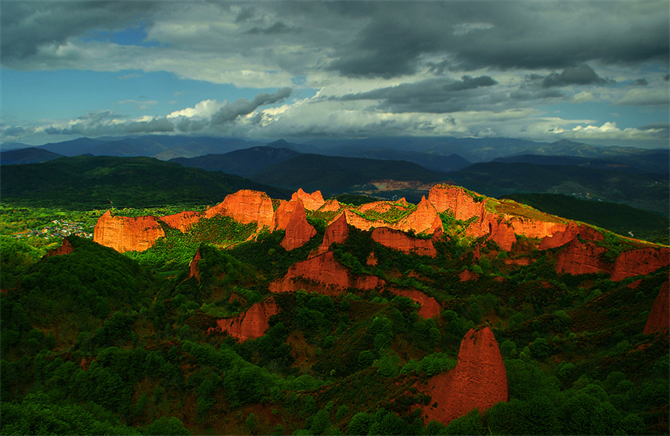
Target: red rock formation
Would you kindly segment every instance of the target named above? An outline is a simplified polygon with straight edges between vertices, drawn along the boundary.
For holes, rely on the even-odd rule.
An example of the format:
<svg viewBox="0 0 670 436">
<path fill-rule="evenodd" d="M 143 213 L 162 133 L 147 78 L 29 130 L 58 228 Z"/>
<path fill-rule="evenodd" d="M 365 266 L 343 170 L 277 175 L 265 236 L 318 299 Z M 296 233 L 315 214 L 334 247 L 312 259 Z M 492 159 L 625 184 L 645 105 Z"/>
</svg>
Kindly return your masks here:
<svg viewBox="0 0 670 436">
<path fill-rule="evenodd" d="M 539 238 L 541 239 L 551 237 L 559 232 L 565 231 L 568 227 L 565 223 L 549 221 L 541 221 L 528 218 L 513 216 L 507 216 L 509 224 L 513 229 L 514 233 L 531 238 Z"/>
<path fill-rule="evenodd" d="M 416 238 L 409 236 L 402 232 L 383 227 L 381 228 L 376 228 L 372 233 L 372 239 L 381 244 L 387 247 L 407 253 L 414 253 L 418 255 L 423 255 L 432 257 L 436 257 L 437 253 L 433 245 L 432 240 Z"/>
<path fill-rule="evenodd" d="M 653 248 L 648 248 L 640 249 L 620 253 L 616 259 L 612 275 L 611 280 L 618 281 L 638 275 L 645 275 L 653 272 L 662 267 L 667 267 L 670 263 L 670 250 L 667 248 Z"/>
<path fill-rule="evenodd" d="M 599 241 L 604 239 L 604 236 L 597 230 L 584 224 L 579 224 L 571 221 L 570 224 L 563 230 L 559 230 L 551 236 L 545 237 L 541 242 L 539 247 L 541 250 L 545 250 L 562 246 L 569 243 L 578 236 L 583 240 L 588 241 Z"/>
<path fill-rule="evenodd" d="M 391 226 L 394 229 L 404 231 L 404 232 L 413 231 L 417 234 L 423 233 L 432 234 L 439 230 L 443 230 L 442 222 L 436 209 L 424 196 L 418 205 L 416 210 L 409 215 L 398 222 Z"/>
<path fill-rule="evenodd" d="M 205 218 L 211 218 L 220 214 L 231 217 L 236 221 L 243 224 L 254 223 L 258 223 L 258 229 L 265 227 L 274 230 L 274 212 L 271 199 L 263 192 L 248 190 L 241 190 L 226 197 L 223 202 L 205 211 Z"/>
<path fill-rule="evenodd" d="M 381 220 L 368 220 L 355 213 L 349 209 L 345 209 L 344 212 L 345 217 L 348 224 L 360 230 L 367 231 L 373 228 L 379 227 L 383 227 L 387 226 L 387 223 Z"/>
<path fill-rule="evenodd" d="M 112 217 L 111 213 L 108 209 L 98 220 L 94 230 L 94 241 L 100 244 L 114 249 L 119 252 L 134 251 L 143 251 L 153 246 L 157 239 L 165 236 L 164 232 L 157 219 L 152 216 L 146 216 L 133 218 L 127 217 Z"/>
<path fill-rule="evenodd" d="M 71 244 L 68 239 L 63 239 L 62 244 L 61 246 L 55 249 L 49 251 L 46 256 L 47 257 L 62 255 L 66 255 L 71 253 L 74 251 L 74 247 Z"/>
<path fill-rule="evenodd" d="M 196 223 L 202 218 L 202 214 L 199 212 L 189 211 L 185 211 L 176 214 L 160 217 L 159 219 L 171 227 L 179 230 L 183 233 L 188 232 L 192 225 Z"/>
<path fill-rule="evenodd" d="M 533 259 L 527 257 L 524 257 L 520 258 L 508 258 L 503 261 L 507 265 L 526 266 L 530 265 L 533 261 Z"/>
<path fill-rule="evenodd" d="M 472 280 L 477 280 L 479 276 L 476 274 L 466 269 L 459 274 L 459 278 L 461 282 L 464 282 Z"/>
<path fill-rule="evenodd" d="M 417 314 L 425 319 L 428 319 L 440 315 L 440 310 L 441 308 L 438 302 L 434 298 L 427 295 L 420 291 L 411 289 L 410 290 L 402 289 L 387 288 L 391 293 L 409 298 L 418 303 L 421 307 Z"/>
<path fill-rule="evenodd" d="M 349 230 L 345 214 L 342 213 L 328 225 L 324 235 L 323 241 L 316 254 L 322 254 L 328 251 L 332 243 L 344 243 L 349 235 Z"/>
<path fill-rule="evenodd" d="M 559 253 L 556 265 L 556 271 L 559 273 L 569 273 L 574 275 L 592 273 L 605 272 L 609 272 L 610 267 L 601 260 L 600 256 L 607 251 L 605 248 L 596 246 L 594 243 L 588 242 L 583 244 L 576 238 L 569 243 L 568 247 Z"/>
<path fill-rule="evenodd" d="M 199 276 L 198 264 L 199 262 L 202 258 L 199 250 L 198 250 L 189 264 L 189 278 L 195 277 L 198 281 L 199 282 L 200 281 Z"/>
<path fill-rule="evenodd" d="M 325 201 L 324 205 L 318 210 L 321 212 L 331 212 L 340 210 L 342 207 L 339 202 L 335 199 L 331 199 L 333 200 L 329 200 Z"/>
<path fill-rule="evenodd" d="M 290 217 L 296 206 L 297 202 L 280 200 L 279 207 L 275 211 L 273 216 L 274 230 L 285 230 L 288 224 Z"/>
<path fill-rule="evenodd" d="M 323 206 L 325 202 L 320 191 L 318 190 L 311 194 L 308 194 L 300 188 L 298 191 L 293 194 L 291 200 L 293 201 L 300 200 L 303 202 L 305 209 L 312 211 L 317 210 Z"/>
<path fill-rule="evenodd" d="M 662 286 L 655 300 L 644 330 L 644 334 L 650 334 L 659 331 L 668 331 L 670 327 L 669 300 L 669 283 L 667 280 Z"/>
<path fill-rule="evenodd" d="M 476 202 L 468 191 L 461 187 L 450 185 L 438 184 L 431 188 L 428 199 L 433 205 L 438 212 L 451 211 L 457 220 L 465 221 L 474 216 L 483 216 L 484 206 L 484 202 Z"/>
<path fill-rule="evenodd" d="M 371 252 L 368 256 L 366 260 L 366 265 L 374 267 L 378 265 L 378 260 L 374 252 Z"/>
<path fill-rule="evenodd" d="M 375 276 L 364 276 L 354 279 L 346 268 L 338 263 L 331 251 L 325 253 L 295 264 L 290 267 L 285 277 L 270 284 L 270 291 L 275 293 L 296 291 L 300 289 L 305 289 L 329 295 L 339 295 L 351 287 L 367 290 L 373 289 L 384 283 Z"/>
<path fill-rule="evenodd" d="M 311 239 L 318 232 L 307 221 L 305 209 L 301 200 L 296 200 L 293 211 L 290 216 L 286 229 L 285 235 L 280 245 L 288 251 L 301 247 Z"/>
<path fill-rule="evenodd" d="M 433 377 L 426 382 L 425 386 L 420 386 L 421 390 L 432 397 L 429 404 L 422 407 L 422 417 L 426 423 L 434 419 L 446 425 L 453 420 L 466 414 L 473 409 L 477 407 L 481 413 L 499 402 L 508 402 L 508 386 L 505 366 L 495 338 L 488 326 L 478 331 L 471 330 L 467 332 L 461 344 L 457 365 L 453 370 Z"/>
<path fill-rule="evenodd" d="M 231 336 L 241 342 L 251 339 L 262 337 L 269 328 L 269 320 L 271 316 L 279 313 L 279 309 L 274 299 L 271 297 L 261 302 L 257 303 L 252 306 L 245 312 L 231 318 L 218 319 L 217 324 L 221 332 L 226 332 Z M 218 329 L 217 328 L 209 328 L 210 333 Z"/>
<path fill-rule="evenodd" d="M 390 211 L 393 206 L 391 202 L 385 201 L 376 201 L 378 202 L 373 202 L 362 204 L 358 209 L 359 211 L 364 212 L 372 210 L 379 213 L 384 213 Z"/>
</svg>

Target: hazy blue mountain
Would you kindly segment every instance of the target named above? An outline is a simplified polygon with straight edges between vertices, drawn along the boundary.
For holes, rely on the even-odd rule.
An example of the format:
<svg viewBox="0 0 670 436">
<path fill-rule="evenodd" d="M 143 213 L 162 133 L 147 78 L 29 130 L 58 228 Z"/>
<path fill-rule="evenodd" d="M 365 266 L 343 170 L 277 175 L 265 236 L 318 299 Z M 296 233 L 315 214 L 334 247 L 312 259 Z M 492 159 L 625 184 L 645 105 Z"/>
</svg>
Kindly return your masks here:
<svg viewBox="0 0 670 436">
<path fill-rule="evenodd" d="M 0 152 L 0 165 L 11 165 L 46 162 L 63 156 L 59 154 L 46 150 L 35 147 L 29 147 L 20 149 L 6 151 Z"/>
</svg>

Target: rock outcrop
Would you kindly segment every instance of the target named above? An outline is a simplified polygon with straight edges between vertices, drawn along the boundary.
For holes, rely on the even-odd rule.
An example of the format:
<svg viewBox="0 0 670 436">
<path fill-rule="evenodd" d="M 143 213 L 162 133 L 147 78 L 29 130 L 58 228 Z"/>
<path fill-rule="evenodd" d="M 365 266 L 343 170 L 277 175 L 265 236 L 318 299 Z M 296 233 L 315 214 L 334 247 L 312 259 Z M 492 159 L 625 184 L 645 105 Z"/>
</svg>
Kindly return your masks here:
<svg viewBox="0 0 670 436">
<path fill-rule="evenodd" d="M 414 238 L 402 232 L 389 229 L 389 228 L 382 227 L 373 230 L 371 236 L 373 240 L 389 248 L 401 251 L 408 254 L 413 253 L 419 255 L 423 255 L 432 257 L 436 257 L 437 254 L 433 244 L 432 240 L 428 239 Z"/>
<path fill-rule="evenodd" d="M 211 218 L 219 214 L 230 217 L 241 224 L 257 223 L 259 230 L 267 226 L 270 230 L 274 230 L 274 212 L 271 199 L 263 192 L 248 190 L 241 190 L 226 197 L 223 202 L 205 211 L 205 218 Z"/>
<path fill-rule="evenodd" d="M 349 288 L 355 288 L 365 290 L 371 290 L 384 283 L 375 276 L 362 276 L 354 278 L 350 272 L 335 259 L 333 252 L 330 251 L 295 264 L 290 267 L 286 275 L 281 279 L 270 284 L 270 291 L 275 293 L 296 291 L 302 289 L 328 295 L 338 295 L 344 292 Z"/>
<path fill-rule="evenodd" d="M 150 216 L 134 217 L 113 217 L 109 210 L 99 218 L 95 227 L 93 240 L 100 244 L 114 249 L 119 252 L 136 251 L 143 251 L 152 247 L 157 239 L 166 236 L 156 217 Z"/>
<path fill-rule="evenodd" d="M 644 334 L 650 334 L 659 331 L 668 331 L 670 327 L 669 300 L 669 283 L 667 280 L 662 286 L 655 300 L 644 330 Z"/>
<path fill-rule="evenodd" d="M 298 191 L 293 194 L 291 199 L 292 201 L 301 200 L 303 203 L 305 208 L 311 211 L 315 211 L 319 209 L 323 206 L 325 202 L 320 191 L 316 191 L 311 194 L 306 193 L 301 187 Z"/>
<path fill-rule="evenodd" d="M 367 231 L 372 228 L 385 227 L 405 232 L 413 231 L 416 235 L 421 233 L 432 234 L 443 229 L 442 222 L 436 210 L 428 200 L 423 197 L 416 209 L 411 213 L 398 221 L 393 223 L 389 223 L 383 220 L 369 220 L 361 216 L 349 209 L 345 209 L 346 220 L 351 225 L 361 230 Z M 384 204 L 389 202 L 375 202 L 365 210 L 374 210 L 381 213 L 386 212 Z"/>
<path fill-rule="evenodd" d="M 645 275 L 653 272 L 662 267 L 667 267 L 670 263 L 670 250 L 667 248 L 650 248 L 641 249 L 623 252 L 618 255 L 614 265 L 611 280 L 618 281 L 638 275 Z"/>
<path fill-rule="evenodd" d="M 199 262 L 202 258 L 199 250 L 198 250 L 189 264 L 189 278 L 195 277 L 198 281 L 199 282 L 200 281 L 198 265 Z"/>
<path fill-rule="evenodd" d="M 61 246 L 49 251 L 46 256 L 46 257 L 50 257 L 54 256 L 71 254 L 74 250 L 74 247 L 73 247 L 68 239 L 63 239 Z"/>
<path fill-rule="evenodd" d="M 579 238 L 585 241 L 597 241 L 604 240 L 604 236 L 600 232 L 593 228 L 586 225 L 571 222 L 565 229 L 556 231 L 553 235 L 545 237 L 541 242 L 539 247 L 541 250 L 545 250 L 562 246 L 567 244 L 579 236 Z"/>
<path fill-rule="evenodd" d="M 333 243 L 344 243 L 349 235 L 349 229 L 346 218 L 346 214 L 342 213 L 331 222 L 326 229 L 322 243 L 316 253 L 318 255 L 327 252 Z"/>
<path fill-rule="evenodd" d="M 470 271 L 466 269 L 459 274 L 459 278 L 461 282 L 464 282 L 472 280 L 477 280 L 479 277 L 479 275 Z"/>
<path fill-rule="evenodd" d="M 262 337 L 269 328 L 269 320 L 271 316 L 279 313 L 279 309 L 274 299 L 271 297 L 263 301 L 253 305 L 246 311 L 234 317 L 221 319 L 217 320 L 217 328 L 210 328 L 209 333 L 219 330 L 228 334 L 241 342 L 251 339 Z"/>
<path fill-rule="evenodd" d="M 556 271 L 559 273 L 569 273 L 574 275 L 603 272 L 609 272 L 610 268 L 600 257 L 607 251 L 604 247 L 600 247 L 591 242 L 583 243 L 579 241 L 576 237 L 569 244 L 569 245 L 560 252 L 556 264 Z"/>
<path fill-rule="evenodd" d="M 328 212 L 339 211 L 342 207 L 338 201 L 339 200 L 333 199 L 331 200 L 327 200 L 319 210 L 321 212 Z"/>
<path fill-rule="evenodd" d="M 435 208 L 437 212 L 441 212 L 450 211 L 457 220 L 465 221 L 474 216 L 482 217 L 484 213 L 484 202 L 475 200 L 472 193 L 461 187 L 449 185 L 440 184 L 432 187 L 429 193 L 428 199 Z"/>
<path fill-rule="evenodd" d="M 159 220 L 162 221 L 172 228 L 177 229 L 184 233 L 190 230 L 190 228 L 202 218 L 202 214 L 198 212 L 190 211 L 185 211 L 176 214 L 160 217 Z"/>
<path fill-rule="evenodd" d="M 417 314 L 425 319 L 433 318 L 440 315 L 440 311 L 441 307 L 435 298 L 429 296 L 420 291 L 412 289 L 401 289 L 387 288 L 391 293 L 409 298 L 418 303 L 421 307 Z"/>
<path fill-rule="evenodd" d="M 309 241 L 317 232 L 312 225 L 309 224 L 307 220 L 305 209 L 301 200 L 292 201 L 288 203 L 294 203 L 292 212 L 286 226 L 285 235 L 280 245 L 288 251 L 301 247 Z"/>
<path fill-rule="evenodd" d="M 461 344 L 457 366 L 450 371 L 433 377 L 426 382 L 425 386 L 419 386 L 422 391 L 431 396 L 431 402 L 426 406 L 422 407 L 422 417 L 426 423 L 434 419 L 446 425 L 453 420 L 466 414 L 473 409 L 477 407 L 481 413 L 499 402 L 508 402 L 508 386 L 505 366 L 495 338 L 489 327 L 485 327 L 478 331 L 471 330 L 467 332 Z"/>
</svg>

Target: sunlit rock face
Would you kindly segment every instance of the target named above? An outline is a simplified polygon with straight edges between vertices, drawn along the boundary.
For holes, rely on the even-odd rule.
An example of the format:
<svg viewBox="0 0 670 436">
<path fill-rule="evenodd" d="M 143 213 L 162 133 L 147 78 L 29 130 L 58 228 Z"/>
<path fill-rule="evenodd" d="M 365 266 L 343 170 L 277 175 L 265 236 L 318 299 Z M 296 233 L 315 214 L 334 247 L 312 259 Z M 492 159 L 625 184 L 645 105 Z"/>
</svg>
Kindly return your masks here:
<svg viewBox="0 0 670 436">
<path fill-rule="evenodd" d="M 384 228 L 377 228 L 373 230 L 371 236 L 373 240 L 389 248 L 401 251 L 408 254 L 411 253 L 433 257 L 437 256 L 432 240 L 416 238 L 409 236 L 402 232 Z"/>
<path fill-rule="evenodd" d="M 644 330 L 644 334 L 649 334 L 660 331 L 668 331 L 670 327 L 669 303 L 669 283 L 667 280 L 662 286 L 655 300 Z"/>
<path fill-rule="evenodd" d="M 569 243 L 578 237 L 584 241 L 599 241 L 604 240 L 604 236 L 598 231 L 588 226 L 571 222 L 564 230 L 560 230 L 556 232 L 551 236 L 544 237 L 540 244 L 539 248 L 543 250 L 560 247 Z"/>
<path fill-rule="evenodd" d="M 348 237 L 349 233 L 349 229 L 345 215 L 343 212 L 331 222 L 326 229 L 322 243 L 315 254 L 318 255 L 327 252 L 333 243 L 344 243 Z"/>
<path fill-rule="evenodd" d="M 315 256 L 291 266 L 284 277 L 270 284 L 270 292 L 290 292 L 302 289 L 328 295 L 339 295 L 343 293 L 349 288 L 355 288 L 363 290 L 371 290 L 385 283 L 376 276 L 363 276 L 355 277 L 335 259 L 333 252 L 329 251 L 323 254 Z"/>
<path fill-rule="evenodd" d="M 305 209 L 301 200 L 292 201 L 288 203 L 293 203 L 293 210 L 287 224 L 286 223 L 285 235 L 281 243 L 281 246 L 288 251 L 301 247 L 309 241 L 317 232 L 312 225 L 309 224 L 307 220 Z"/>
<path fill-rule="evenodd" d="M 323 206 L 325 202 L 320 191 L 318 190 L 311 194 L 306 193 L 301 187 L 298 191 L 293 194 L 291 200 L 295 201 L 300 199 L 303 203 L 305 208 L 311 211 L 314 211 L 319 209 Z"/>
<path fill-rule="evenodd" d="M 171 227 L 175 229 L 179 230 L 184 233 L 190 230 L 190 228 L 202 218 L 202 214 L 198 212 L 190 211 L 186 211 L 175 214 L 161 217 L 159 219 L 164 222 Z"/>
<path fill-rule="evenodd" d="M 95 227 L 93 240 L 100 244 L 114 249 L 119 252 L 136 251 L 143 251 L 152 247 L 157 239 L 166 236 L 156 217 L 150 216 L 134 217 L 113 217 L 109 210 L 99 218 Z"/>
<path fill-rule="evenodd" d="M 200 280 L 200 276 L 198 266 L 199 261 L 202 259 L 201 255 L 199 250 L 198 250 L 189 264 L 189 278 L 193 278 L 194 276 L 199 282 Z"/>
<path fill-rule="evenodd" d="M 475 216 L 479 217 L 483 216 L 484 208 L 483 202 L 476 202 L 471 195 L 464 188 L 448 185 L 435 185 L 429 192 L 428 199 L 435 208 L 437 212 L 441 212 L 450 211 L 457 220 L 465 221 Z"/>
<path fill-rule="evenodd" d="M 508 401 L 508 386 L 505 366 L 498 345 L 491 329 L 487 326 L 478 331 L 472 329 L 468 331 L 462 341 L 456 367 L 450 371 L 433 377 L 420 387 L 423 392 L 431 396 L 430 404 L 422 407 L 422 416 L 425 423 L 436 420 L 446 425 L 455 419 L 465 415 L 476 407 L 481 413 L 498 403 Z"/>
<path fill-rule="evenodd" d="M 222 215 L 227 216 L 242 224 L 257 223 L 259 229 L 266 227 L 273 231 L 274 227 L 274 212 L 271 199 L 263 192 L 248 190 L 241 190 L 233 194 L 227 195 L 223 202 L 205 211 L 205 218 L 211 218 L 217 215 Z"/>
<path fill-rule="evenodd" d="M 638 275 L 646 275 L 670 264 L 670 250 L 667 248 L 650 248 L 641 249 L 623 252 L 618 255 L 614 265 L 611 280 L 618 281 Z"/>
<path fill-rule="evenodd" d="M 262 337 L 269 328 L 269 320 L 271 316 L 279 313 L 279 309 L 273 297 L 271 297 L 263 301 L 255 304 L 246 311 L 232 318 L 225 318 L 217 320 L 217 327 L 209 330 L 210 333 L 217 330 L 228 333 L 231 336 L 241 342 L 251 339 Z"/>
<path fill-rule="evenodd" d="M 556 271 L 559 273 L 567 273 L 575 275 L 603 272 L 609 271 L 609 266 L 602 260 L 601 256 L 607 251 L 604 247 L 600 247 L 591 242 L 583 243 L 579 241 L 576 237 L 559 254 L 556 264 Z"/>
<path fill-rule="evenodd" d="M 421 306 L 417 314 L 425 319 L 433 318 L 440 315 L 440 305 L 435 298 L 427 295 L 420 291 L 412 289 L 402 289 L 388 288 L 385 289 L 394 294 L 403 296 L 411 299 Z"/>
</svg>

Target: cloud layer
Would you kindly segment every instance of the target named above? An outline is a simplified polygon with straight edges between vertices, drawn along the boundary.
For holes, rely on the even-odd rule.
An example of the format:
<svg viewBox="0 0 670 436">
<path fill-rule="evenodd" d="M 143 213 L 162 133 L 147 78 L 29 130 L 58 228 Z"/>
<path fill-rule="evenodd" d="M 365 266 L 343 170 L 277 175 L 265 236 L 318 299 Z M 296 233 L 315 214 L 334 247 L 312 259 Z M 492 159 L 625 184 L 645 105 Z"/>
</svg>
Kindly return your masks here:
<svg viewBox="0 0 670 436">
<path fill-rule="evenodd" d="M 230 102 L 217 95 L 162 113 L 135 117 L 120 113 L 126 108 L 152 112 L 163 103 L 154 97 L 129 99 L 100 105 L 96 112 L 82 106 L 81 117 L 69 120 L 22 120 L 2 126 L 3 141 L 20 140 L 32 134 L 92 135 L 152 132 L 235 134 L 263 137 L 358 136 L 381 135 L 494 135 L 546 140 L 563 137 L 637 140 L 657 144 L 664 130 L 640 128 L 667 119 L 668 91 L 669 22 L 667 1 L 517 2 L 167 2 L 98 1 L 92 2 L 2 2 L 1 55 L 2 67 L 18 71 L 81 71 L 120 72 L 114 76 L 130 86 L 139 73 L 169 72 L 184 80 L 228 84 L 248 90 L 248 97 Z M 301 89 L 316 93 L 315 97 L 301 98 Z M 598 111 L 584 116 L 587 104 Z"/>
</svg>

